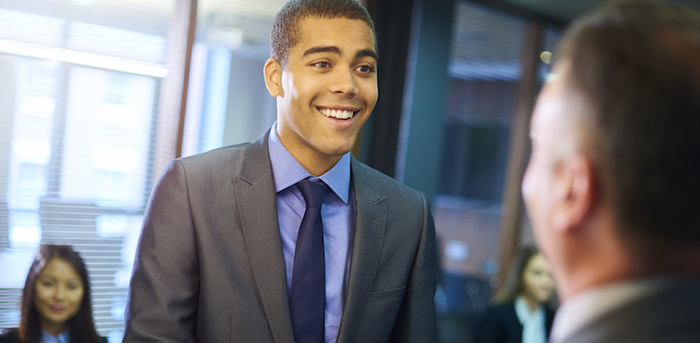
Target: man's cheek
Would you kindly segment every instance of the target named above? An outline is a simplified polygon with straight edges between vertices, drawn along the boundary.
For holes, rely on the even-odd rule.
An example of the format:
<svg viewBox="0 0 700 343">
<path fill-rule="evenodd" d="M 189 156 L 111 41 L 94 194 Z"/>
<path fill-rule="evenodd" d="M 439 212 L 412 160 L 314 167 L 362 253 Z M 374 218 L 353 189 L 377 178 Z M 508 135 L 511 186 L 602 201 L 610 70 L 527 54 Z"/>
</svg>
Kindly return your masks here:
<svg viewBox="0 0 700 343">
<path fill-rule="evenodd" d="M 531 163 L 530 163 L 527 168 L 523 177 L 521 188 L 521 193 L 526 204 L 529 202 L 529 198 L 533 195 L 535 185 L 534 184 L 535 182 L 533 173 L 534 173 L 533 167 Z"/>
</svg>

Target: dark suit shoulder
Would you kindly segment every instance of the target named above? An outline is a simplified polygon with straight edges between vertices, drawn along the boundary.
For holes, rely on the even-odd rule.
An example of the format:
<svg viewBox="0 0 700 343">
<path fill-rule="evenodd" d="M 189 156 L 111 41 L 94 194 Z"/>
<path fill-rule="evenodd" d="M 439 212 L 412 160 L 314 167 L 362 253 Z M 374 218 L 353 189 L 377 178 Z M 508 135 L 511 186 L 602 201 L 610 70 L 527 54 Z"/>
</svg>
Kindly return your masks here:
<svg viewBox="0 0 700 343">
<path fill-rule="evenodd" d="M 191 156 L 171 161 L 166 170 L 174 168 L 179 164 L 186 175 L 196 175 L 198 179 L 213 181 L 211 180 L 221 181 L 221 177 L 228 178 L 234 175 L 237 175 L 250 182 L 254 182 L 262 175 L 271 171 L 267 142 L 268 140 L 269 130 L 255 140 L 249 143 L 244 143 L 222 147 Z"/>
<path fill-rule="evenodd" d="M 20 342 L 18 329 L 17 331 L 16 327 L 11 329 L 5 329 L 0 336 L 0 343 L 18 343 Z"/>
<path fill-rule="evenodd" d="M 372 185 L 382 192 L 386 192 L 408 198 L 412 198 L 417 201 L 421 201 L 421 192 L 418 191 L 403 184 L 381 172 L 361 162 L 360 162 L 353 158 L 352 165 L 353 176 L 356 179 L 360 178 L 364 180 L 371 181 Z"/>
<path fill-rule="evenodd" d="M 700 317 L 697 310 L 700 306 L 700 278 L 678 278 L 669 280 L 667 284 L 655 291 L 603 314 L 575 332 L 567 341 L 573 343 L 594 341 L 603 343 L 623 341 L 641 343 L 661 342 L 668 343 L 681 343 L 700 342 Z"/>
<path fill-rule="evenodd" d="M 240 144 L 222 147 L 197 154 L 177 159 L 179 161 L 187 168 L 206 168 L 207 166 L 218 165 L 224 165 L 228 164 L 234 167 L 236 163 L 241 161 L 246 151 L 251 144 L 252 143 L 243 143 Z"/>
</svg>

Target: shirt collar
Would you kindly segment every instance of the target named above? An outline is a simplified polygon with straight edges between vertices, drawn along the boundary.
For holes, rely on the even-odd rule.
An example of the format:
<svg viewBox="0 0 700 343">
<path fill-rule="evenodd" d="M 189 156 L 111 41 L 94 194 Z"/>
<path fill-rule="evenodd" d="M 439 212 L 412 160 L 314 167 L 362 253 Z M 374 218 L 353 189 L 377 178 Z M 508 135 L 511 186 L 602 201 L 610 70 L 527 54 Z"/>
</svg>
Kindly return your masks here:
<svg viewBox="0 0 700 343">
<path fill-rule="evenodd" d="M 538 316 L 543 314 L 542 305 L 540 305 L 532 312 L 526 300 L 523 296 L 518 296 L 514 301 L 514 305 L 516 313 L 522 325 L 523 324 L 533 317 Z"/>
<path fill-rule="evenodd" d="M 650 278 L 650 279 L 621 282 L 597 287 L 583 292 L 572 297 L 564 302 L 557 311 L 550 336 L 552 342 L 562 342 L 566 340 L 573 334 L 580 329 L 602 315 L 648 294 L 652 293 L 666 284 L 668 280 L 664 278 Z"/>
<path fill-rule="evenodd" d="M 545 328 L 545 313 L 541 304 L 533 311 L 531 311 L 526 299 L 520 296 L 515 299 L 514 304 L 516 314 L 523 327 L 522 334 L 522 342 L 527 343 L 543 343 L 547 341 L 547 336 Z"/>
<path fill-rule="evenodd" d="M 56 342 L 61 343 L 69 343 L 69 329 L 67 328 L 57 336 L 55 336 L 47 332 L 42 329 L 42 332 L 41 343 L 52 343 Z"/>
<path fill-rule="evenodd" d="M 268 139 L 268 147 L 275 186 L 276 194 L 295 184 L 300 181 L 309 177 L 315 178 L 293 157 L 280 141 L 276 129 L 276 121 L 272 126 Z M 347 205 L 349 200 L 350 174 L 350 153 L 348 152 L 342 156 L 338 162 L 328 171 L 319 177 L 324 183 L 328 185 L 339 198 Z"/>
</svg>

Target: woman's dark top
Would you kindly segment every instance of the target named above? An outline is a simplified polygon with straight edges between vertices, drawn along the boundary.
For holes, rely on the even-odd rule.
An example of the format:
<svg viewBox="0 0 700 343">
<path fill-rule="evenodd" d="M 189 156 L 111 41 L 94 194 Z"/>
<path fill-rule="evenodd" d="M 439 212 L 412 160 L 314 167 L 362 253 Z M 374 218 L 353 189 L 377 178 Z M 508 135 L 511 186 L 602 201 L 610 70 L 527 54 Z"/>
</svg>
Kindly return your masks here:
<svg viewBox="0 0 700 343">
<path fill-rule="evenodd" d="M 475 329 L 474 343 L 522 343 L 522 335 L 523 327 L 519 320 L 515 311 L 515 307 L 513 302 L 495 306 L 488 309 L 478 320 Z M 555 312 L 545 307 L 545 320 L 546 334 L 548 339 L 550 333 Z"/>
<path fill-rule="evenodd" d="M 18 331 L 17 329 L 5 329 L 1 335 L 0 333 L 0 343 L 19 343 L 20 341 Z"/>
<path fill-rule="evenodd" d="M 0 343 L 20 343 L 19 334 L 18 330 L 16 329 L 5 329 L 1 335 L 0 333 Z M 99 337 L 99 339 L 100 343 L 107 343 L 107 339 L 104 337 Z"/>
</svg>

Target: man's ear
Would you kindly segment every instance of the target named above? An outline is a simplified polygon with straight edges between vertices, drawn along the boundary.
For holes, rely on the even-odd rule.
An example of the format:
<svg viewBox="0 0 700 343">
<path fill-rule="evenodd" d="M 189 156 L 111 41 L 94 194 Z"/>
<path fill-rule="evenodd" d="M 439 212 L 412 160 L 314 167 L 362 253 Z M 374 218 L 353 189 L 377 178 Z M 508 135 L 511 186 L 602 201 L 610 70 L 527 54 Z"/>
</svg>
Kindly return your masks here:
<svg viewBox="0 0 700 343">
<path fill-rule="evenodd" d="M 269 58 L 266 62 L 264 66 L 264 77 L 267 89 L 270 94 L 274 97 L 280 96 L 284 96 L 284 91 L 282 87 L 281 81 L 282 69 L 280 64 L 273 58 Z"/>
<path fill-rule="evenodd" d="M 552 222 L 553 228 L 562 232 L 572 232 L 579 228 L 591 213 L 595 206 L 594 202 L 599 198 L 596 186 L 597 182 L 596 177 L 591 160 L 586 156 L 580 153 L 575 153 L 563 159 L 557 168 L 556 172 L 555 201 Z"/>
</svg>

